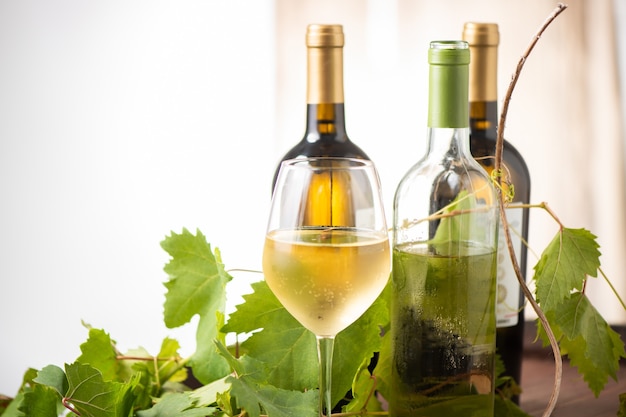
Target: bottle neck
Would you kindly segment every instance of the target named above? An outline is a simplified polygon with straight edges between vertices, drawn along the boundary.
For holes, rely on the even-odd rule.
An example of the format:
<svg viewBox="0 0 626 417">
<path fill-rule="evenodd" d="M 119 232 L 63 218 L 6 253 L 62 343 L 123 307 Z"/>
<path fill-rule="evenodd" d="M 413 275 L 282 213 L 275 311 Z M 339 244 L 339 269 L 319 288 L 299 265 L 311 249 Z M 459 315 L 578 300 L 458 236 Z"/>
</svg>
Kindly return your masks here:
<svg viewBox="0 0 626 417">
<path fill-rule="evenodd" d="M 469 68 L 469 102 L 488 102 L 497 100 L 497 45 L 473 45 L 470 43 L 471 62 Z"/>
<path fill-rule="evenodd" d="M 323 104 L 307 104 L 307 117 L 306 138 L 308 142 L 313 142 L 319 140 L 348 141 L 345 125 L 344 103 L 325 103 Z"/>
<path fill-rule="evenodd" d="M 307 96 L 307 120 L 306 139 L 310 142 L 322 140 L 344 141 L 348 140 L 345 127 L 344 96 L 343 89 L 343 51 L 341 46 L 333 46 L 313 47 L 309 46 L 307 55 L 308 69 Z"/>
<path fill-rule="evenodd" d="M 445 155 L 446 159 L 456 159 L 460 157 L 469 155 L 469 115 L 468 92 L 468 64 L 439 64 L 431 62 L 429 72 L 429 110 L 428 114 L 429 146 L 428 153 L 434 155 Z"/>
<path fill-rule="evenodd" d="M 428 127 L 432 129 L 442 128 L 446 129 L 465 128 L 469 128 L 468 84 L 468 65 L 443 65 L 431 64 L 429 71 L 429 96 Z"/>
<path fill-rule="evenodd" d="M 497 105 L 498 107 L 497 101 L 476 101 L 470 102 L 470 129 L 473 136 L 475 135 L 495 142 L 497 138 L 498 112 Z"/>
<path fill-rule="evenodd" d="M 470 113 L 470 124 L 472 135 L 478 135 L 483 138 L 496 141 L 497 135 L 498 113 L 497 104 L 497 41 L 487 42 L 479 42 L 477 38 L 474 43 L 470 41 L 469 45 L 471 56 L 471 60 L 469 68 L 469 91 Z"/>
<path fill-rule="evenodd" d="M 462 128 L 437 128 L 429 127 L 428 132 L 429 145 L 427 153 L 429 158 L 434 158 L 438 163 L 442 163 L 447 166 L 450 163 L 463 159 L 471 159 L 471 155 L 469 141 L 469 136 L 470 132 L 468 127 Z"/>
<path fill-rule="evenodd" d="M 307 49 L 307 104 L 331 104 L 344 102 L 343 79 L 343 49 L 339 46 L 329 46 L 315 47 L 309 46 Z"/>
</svg>

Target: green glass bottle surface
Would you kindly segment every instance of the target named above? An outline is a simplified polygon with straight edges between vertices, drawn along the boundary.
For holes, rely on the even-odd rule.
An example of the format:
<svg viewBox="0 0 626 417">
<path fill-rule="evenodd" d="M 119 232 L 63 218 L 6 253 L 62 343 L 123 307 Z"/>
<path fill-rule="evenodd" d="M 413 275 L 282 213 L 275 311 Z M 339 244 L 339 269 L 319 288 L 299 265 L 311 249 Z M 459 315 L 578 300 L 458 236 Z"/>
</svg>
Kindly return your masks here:
<svg viewBox="0 0 626 417">
<path fill-rule="evenodd" d="M 492 417 L 494 404 L 496 318 L 495 314 L 498 216 L 497 194 L 487 173 L 471 156 L 469 144 L 469 119 L 468 80 L 470 53 L 468 44 L 463 41 L 431 42 L 429 50 L 429 83 L 428 148 L 425 156 L 411 168 L 399 183 L 394 200 L 393 227 L 393 258 L 391 312 L 391 378 L 389 392 L 389 412 L 391 417 L 464 415 Z"/>
</svg>

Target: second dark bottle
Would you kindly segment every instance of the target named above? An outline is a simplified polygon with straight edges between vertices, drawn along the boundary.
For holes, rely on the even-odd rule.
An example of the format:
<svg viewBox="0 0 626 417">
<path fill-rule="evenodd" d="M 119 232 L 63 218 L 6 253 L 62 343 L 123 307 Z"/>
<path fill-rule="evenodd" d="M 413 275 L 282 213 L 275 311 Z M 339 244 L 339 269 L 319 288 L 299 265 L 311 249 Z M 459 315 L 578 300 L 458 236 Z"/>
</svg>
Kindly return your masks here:
<svg viewBox="0 0 626 417">
<path fill-rule="evenodd" d="M 471 53 L 469 97 L 470 107 L 470 147 L 472 155 L 490 174 L 495 166 L 498 115 L 497 102 L 497 59 L 499 39 L 499 29 L 497 24 L 468 22 L 464 25 L 463 39 L 469 43 Z M 496 338 L 497 352 L 504 362 L 506 373 L 520 383 L 523 347 L 524 323 L 523 296 L 510 260 L 502 227 L 500 227 L 498 266 L 497 334 Z M 514 193 L 513 204 L 528 204 L 530 197 L 530 174 L 524 159 L 515 147 L 505 139 L 502 153 L 503 171 L 503 182 L 506 191 L 512 188 Z M 507 218 L 512 229 L 511 236 L 522 275 L 526 273 L 527 249 L 524 242 L 528 241 L 529 208 L 509 208 L 507 212 Z M 517 396 L 513 400 L 518 401 Z"/>
</svg>

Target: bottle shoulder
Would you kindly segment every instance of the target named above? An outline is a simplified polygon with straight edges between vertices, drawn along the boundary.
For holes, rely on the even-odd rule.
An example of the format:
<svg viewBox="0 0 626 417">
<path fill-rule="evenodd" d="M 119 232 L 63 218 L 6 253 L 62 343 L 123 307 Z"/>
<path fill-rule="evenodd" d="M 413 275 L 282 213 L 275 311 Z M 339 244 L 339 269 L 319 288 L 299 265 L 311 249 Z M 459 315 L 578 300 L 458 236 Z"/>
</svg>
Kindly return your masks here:
<svg viewBox="0 0 626 417">
<path fill-rule="evenodd" d="M 370 159 L 368 155 L 356 144 L 346 137 L 341 140 L 331 135 L 322 135 L 318 138 L 313 140 L 307 135 L 302 140 L 285 153 L 281 160 L 291 159 L 301 157 L 322 157 L 326 156 L 355 158 L 364 159 Z"/>
<path fill-rule="evenodd" d="M 458 239 L 464 241 L 480 242 L 494 248 L 497 225 L 498 196 L 495 188 L 487 173 L 470 155 L 451 162 L 427 156 L 410 169 L 399 183 L 394 196 L 393 207 L 394 245 L 404 242 L 425 242 L 444 235 L 453 240 Z M 461 224 L 481 225 L 476 227 L 464 228 Z"/>
<path fill-rule="evenodd" d="M 495 194 L 489 175 L 483 167 L 471 157 L 464 157 L 452 160 L 443 160 L 437 156 L 427 155 L 410 168 L 402 178 L 398 185 L 396 195 L 399 199 L 404 193 L 419 193 L 428 192 L 429 194 L 436 193 L 438 188 L 445 184 L 445 187 L 454 193 L 459 193 L 465 190 L 469 191 L 487 186 Z"/>
<path fill-rule="evenodd" d="M 339 140 L 333 135 L 322 135 L 317 139 L 311 141 L 309 136 L 305 135 L 303 139 L 286 152 L 279 161 L 276 167 L 272 183 L 272 190 L 276 182 L 280 168 L 281 163 L 286 160 L 298 158 L 315 157 L 341 157 L 363 159 L 370 159 L 366 153 L 345 135 L 343 140 Z"/>
<path fill-rule="evenodd" d="M 495 156 L 496 146 L 496 139 L 487 137 L 472 133 L 470 136 L 470 148 L 473 156 Z M 520 152 L 510 141 L 505 138 L 503 146 L 503 160 L 510 161 L 516 161 L 516 165 L 519 165 L 524 171 L 528 172 L 528 168 L 524 158 Z"/>
</svg>

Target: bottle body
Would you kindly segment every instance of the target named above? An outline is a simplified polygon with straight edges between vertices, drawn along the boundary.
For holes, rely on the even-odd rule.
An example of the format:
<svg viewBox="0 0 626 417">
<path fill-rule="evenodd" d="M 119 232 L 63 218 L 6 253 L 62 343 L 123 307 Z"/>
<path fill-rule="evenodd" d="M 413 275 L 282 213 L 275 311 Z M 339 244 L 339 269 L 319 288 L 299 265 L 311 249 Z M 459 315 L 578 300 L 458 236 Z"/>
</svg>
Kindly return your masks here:
<svg viewBox="0 0 626 417">
<path fill-rule="evenodd" d="M 433 42 L 429 51 L 430 72 L 428 132 L 429 148 L 425 157 L 408 171 L 397 188 L 394 201 L 391 315 L 391 372 L 389 410 L 392 417 L 455 415 L 462 409 L 464 415 L 492 416 L 494 404 L 495 358 L 495 310 L 497 233 L 498 221 L 497 196 L 489 177 L 469 153 L 469 123 L 467 93 L 469 50 L 465 42 Z"/>
<path fill-rule="evenodd" d="M 280 161 L 302 157 L 345 157 L 365 159 L 369 159 L 366 153 L 353 142 L 349 138 L 346 132 L 343 85 L 343 52 L 344 38 L 342 26 L 338 25 L 308 25 L 306 37 L 307 51 L 307 98 L 306 129 L 303 138 L 293 147 L 284 154 Z M 274 174 L 273 187 L 280 167 L 280 162 Z"/>
<path fill-rule="evenodd" d="M 469 100 L 470 104 L 470 147 L 472 155 L 490 175 L 495 167 L 498 116 L 497 103 L 497 49 L 499 42 L 498 25 L 491 23 L 475 23 L 469 22 L 464 25 L 463 39 L 469 42 L 471 52 Z M 521 377 L 524 331 L 524 297 L 512 265 L 501 225 L 499 243 L 498 270 L 497 335 L 496 339 L 497 351 L 505 366 L 505 375 L 512 377 L 519 385 Z M 526 163 L 519 152 L 512 144 L 505 140 L 503 145 L 502 160 L 503 181 L 504 191 L 509 191 L 512 185 L 513 197 L 511 205 L 528 204 L 530 199 L 530 175 Z M 527 252 L 529 208 L 509 208 L 507 212 L 507 221 L 512 229 L 511 238 L 521 273 L 525 277 L 526 272 Z M 518 402 L 519 398 L 515 396 L 513 400 Z"/>
</svg>

